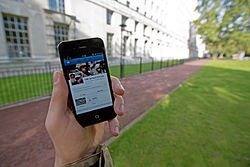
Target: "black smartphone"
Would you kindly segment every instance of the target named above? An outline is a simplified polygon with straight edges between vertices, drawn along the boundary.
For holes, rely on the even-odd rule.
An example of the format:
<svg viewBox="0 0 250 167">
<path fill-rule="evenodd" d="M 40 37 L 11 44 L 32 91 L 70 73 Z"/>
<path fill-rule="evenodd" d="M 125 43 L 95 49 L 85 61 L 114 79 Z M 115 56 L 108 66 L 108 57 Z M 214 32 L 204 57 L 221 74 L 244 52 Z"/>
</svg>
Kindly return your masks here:
<svg viewBox="0 0 250 167">
<path fill-rule="evenodd" d="M 67 41 L 63 41 L 58 45 L 58 49 L 63 70 L 65 79 L 67 83 L 69 91 L 69 97 L 73 112 L 77 120 L 82 127 L 84 127 L 101 122 L 112 119 L 116 116 L 113 105 L 114 105 L 114 98 L 111 83 L 110 75 L 103 40 L 99 38 L 89 38 L 91 39 L 86 39 Z"/>
</svg>

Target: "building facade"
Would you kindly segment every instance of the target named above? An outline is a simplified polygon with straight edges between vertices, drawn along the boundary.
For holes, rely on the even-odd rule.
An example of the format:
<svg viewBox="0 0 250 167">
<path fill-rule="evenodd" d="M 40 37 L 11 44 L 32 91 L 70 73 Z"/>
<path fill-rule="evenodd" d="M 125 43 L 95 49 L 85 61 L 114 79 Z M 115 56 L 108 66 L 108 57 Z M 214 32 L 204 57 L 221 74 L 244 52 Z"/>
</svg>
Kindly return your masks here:
<svg viewBox="0 0 250 167">
<path fill-rule="evenodd" d="M 187 58 L 194 55 L 190 55 L 190 44 L 194 45 L 195 41 L 189 41 L 196 38 L 190 35 L 190 22 L 194 19 L 196 0 L 184 1 L 186 0 L 178 0 L 174 1 L 168 0 L 73 0 L 75 1 L 67 0 L 0 0 L 0 63 L 27 62 L 59 62 L 56 46 L 60 41 L 65 40 L 94 37 L 99 37 L 103 39 L 106 47 L 106 50 L 109 60 L 117 60 L 121 56 L 125 59 L 131 59 L 138 57 L 161 59 L 174 58 Z M 193 49 L 191 53 L 196 53 Z"/>
</svg>

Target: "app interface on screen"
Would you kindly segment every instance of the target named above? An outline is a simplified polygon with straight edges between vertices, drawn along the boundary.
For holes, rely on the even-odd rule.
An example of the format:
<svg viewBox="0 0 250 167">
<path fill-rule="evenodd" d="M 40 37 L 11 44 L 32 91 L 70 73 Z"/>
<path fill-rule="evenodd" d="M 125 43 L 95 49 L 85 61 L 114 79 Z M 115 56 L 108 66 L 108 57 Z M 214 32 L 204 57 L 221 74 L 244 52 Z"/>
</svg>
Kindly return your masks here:
<svg viewBox="0 0 250 167">
<path fill-rule="evenodd" d="M 66 69 L 66 73 L 69 77 L 69 80 L 68 80 L 73 99 L 74 106 L 77 114 L 81 114 L 113 105 L 109 86 L 107 72 L 106 74 L 107 65 L 104 60 L 104 56 L 103 53 L 95 53 L 90 55 L 82 55 L 82 57 L 74 58 L 70 58 L 64 59 L 64 65 Z"/>
</svg>

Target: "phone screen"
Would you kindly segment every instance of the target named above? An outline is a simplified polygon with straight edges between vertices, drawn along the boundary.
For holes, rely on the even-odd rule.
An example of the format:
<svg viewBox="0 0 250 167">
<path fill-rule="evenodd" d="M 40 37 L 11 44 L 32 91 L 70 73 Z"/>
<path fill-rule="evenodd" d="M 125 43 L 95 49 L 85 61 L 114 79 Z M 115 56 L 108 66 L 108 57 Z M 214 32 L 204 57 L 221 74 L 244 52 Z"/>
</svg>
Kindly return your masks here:
<svg viewBox="0 0 250 167">
<path fill-rule="evenodd" d="M 77 115 L 89 112 L 103 108 L 108 107 L 113 105 L 108 78 L 106 61 L 105 61 L 103 52 L 95 52 L 97 53 L 79 54 L 82 56 L 76 57 L 65 57 L 63 60 L 65 71 L 65 77 L 69 85 L 73 101 L 73 104 L 75 108 Z"/>
</svg>

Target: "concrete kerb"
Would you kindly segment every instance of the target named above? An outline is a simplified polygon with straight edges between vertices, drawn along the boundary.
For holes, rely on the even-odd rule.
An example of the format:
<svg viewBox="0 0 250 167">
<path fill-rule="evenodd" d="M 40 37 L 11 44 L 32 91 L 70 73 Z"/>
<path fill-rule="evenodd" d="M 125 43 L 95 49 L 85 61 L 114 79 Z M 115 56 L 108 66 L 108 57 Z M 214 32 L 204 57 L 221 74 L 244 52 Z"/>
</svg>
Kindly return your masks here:
<svg viewBox="0 0 250 167">
<path fill-rule="evenodd" d="M 37 97 L 26 100 L 14 103 L 4 105 L 0 107 L 0 112 L 3 110 L 9 109 L 15 107 L 21 106 L 27 104 L 36 102 L 49 99 L 50 97 L 50 95 L 48 96 Z"/>
</svg>

